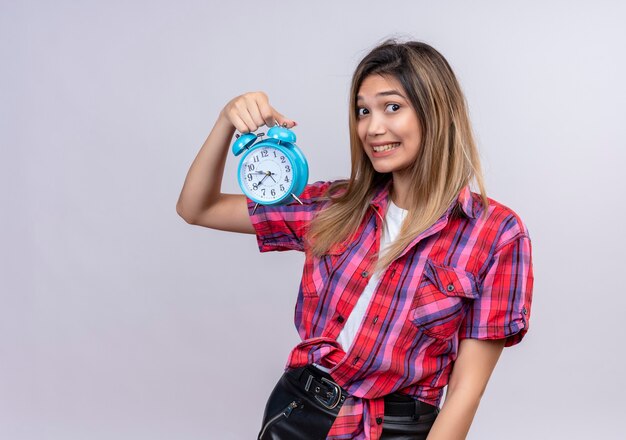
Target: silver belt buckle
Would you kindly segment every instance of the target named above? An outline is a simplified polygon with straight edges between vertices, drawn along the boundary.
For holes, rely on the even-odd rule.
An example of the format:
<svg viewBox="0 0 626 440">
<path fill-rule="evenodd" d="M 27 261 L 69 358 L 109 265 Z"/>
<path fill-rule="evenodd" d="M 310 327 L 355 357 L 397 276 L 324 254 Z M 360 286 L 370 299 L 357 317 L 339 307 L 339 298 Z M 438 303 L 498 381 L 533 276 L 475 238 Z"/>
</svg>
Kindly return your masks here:
<svg viewBox="0 0 626 440">
<path fill-rule="evenodd" d="M 340 403 L 342 396 L 341 388 L 334 382 L 322 377 L 321 380 L 329 385 L 333 388 L 332 392 L 328 392 L 326 398 L 323 398 L 316 394 L 314 397 L 318 401 L 328 409 L 333 409 Z"/>
</svg>

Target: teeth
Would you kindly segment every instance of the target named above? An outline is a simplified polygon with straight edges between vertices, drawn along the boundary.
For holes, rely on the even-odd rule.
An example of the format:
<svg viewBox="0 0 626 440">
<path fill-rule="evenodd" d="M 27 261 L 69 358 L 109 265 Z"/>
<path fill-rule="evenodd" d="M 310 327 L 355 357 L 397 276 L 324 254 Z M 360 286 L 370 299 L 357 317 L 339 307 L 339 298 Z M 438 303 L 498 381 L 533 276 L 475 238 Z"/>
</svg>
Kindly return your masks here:
<svg viewBox="0 0 626 440">
<path fill-rule="evenodd" d="M 378 152 L 387 151 L 399 146 L 401 144 L 399 143 L 390 143 L 392 144 L 388 144 L 379 146 L 374 146 L 372 147 L 375 152 Z"/>
</svg>

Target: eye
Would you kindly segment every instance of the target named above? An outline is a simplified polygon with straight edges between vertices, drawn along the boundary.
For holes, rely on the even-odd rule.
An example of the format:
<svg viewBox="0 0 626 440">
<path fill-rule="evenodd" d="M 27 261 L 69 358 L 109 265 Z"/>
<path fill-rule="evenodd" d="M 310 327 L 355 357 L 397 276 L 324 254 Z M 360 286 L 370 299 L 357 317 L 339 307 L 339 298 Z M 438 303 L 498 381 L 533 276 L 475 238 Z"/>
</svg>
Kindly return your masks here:
<svg viewBox="0 0 626 440">
<path fill-rule="evenodd" d="M 369 113 L 369 112 L 366 108 L 360 107 L 361 108 L 357 108 L 357 116 L 363 116 Z"/>
<path fill-rule="evenodd" d="M 400 109 L 400 105 L 393 103 L 395 104 L 388 104 L 386 107 L 386 109 L 391 109 L 392 112 L 395 112 L 399 110 Z"/>
</svg>

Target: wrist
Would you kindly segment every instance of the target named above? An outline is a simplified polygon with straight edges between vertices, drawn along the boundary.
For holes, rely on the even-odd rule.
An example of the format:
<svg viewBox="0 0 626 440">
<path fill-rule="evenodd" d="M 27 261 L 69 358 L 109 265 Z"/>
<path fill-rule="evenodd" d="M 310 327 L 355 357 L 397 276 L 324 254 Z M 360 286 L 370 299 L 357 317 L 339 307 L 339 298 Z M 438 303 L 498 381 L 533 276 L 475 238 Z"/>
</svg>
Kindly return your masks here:
<svg viewBox="0 0 626 440">
<path fill-rule="evenodd" d="M 215 123 L 213 131 L 221 133 L 221 136 L 224 136 L 228 138 L 232 138 L 237 128 L 231 123 L 229 119 L 225 117 L 221 112 Z"/>
<path fill-rule="evenodd" d="M 220 127 L 222 129 L 226 129 L 231 130 L 234 134 L 234 131 L 237 129 L 225 115 L 223 109 L 219 114 L 217 119 L 215 125 Z"/>
</svg>

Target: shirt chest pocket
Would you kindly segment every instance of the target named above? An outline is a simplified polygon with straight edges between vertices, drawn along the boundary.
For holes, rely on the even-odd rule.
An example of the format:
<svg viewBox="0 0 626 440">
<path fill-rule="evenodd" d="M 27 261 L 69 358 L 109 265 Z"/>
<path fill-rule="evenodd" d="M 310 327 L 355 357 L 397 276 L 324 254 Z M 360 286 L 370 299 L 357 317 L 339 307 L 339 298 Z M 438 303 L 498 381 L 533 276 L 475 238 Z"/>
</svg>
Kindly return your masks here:
<svg viewBox="0 0 626 440">
<path fill-rule="evenodd" d="M 449 339 L 457 332 L 467 310 L 467 306 L 479 296 L 477 284 L 472 273 L 454 267 L 439 265 L 427 259 L 421 280 L 412 302 L 410 316 L 414 324 L 420 328 L 425 334 L 438 339 Z"/>
</svg>

